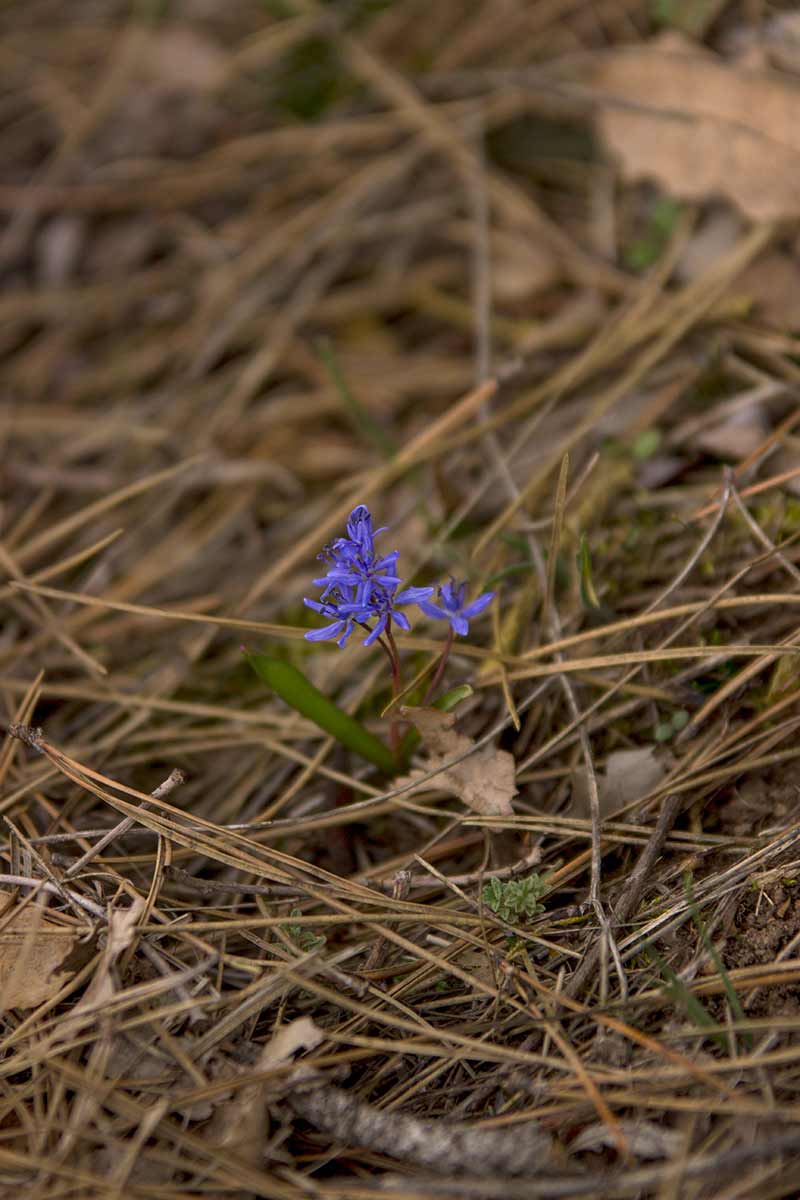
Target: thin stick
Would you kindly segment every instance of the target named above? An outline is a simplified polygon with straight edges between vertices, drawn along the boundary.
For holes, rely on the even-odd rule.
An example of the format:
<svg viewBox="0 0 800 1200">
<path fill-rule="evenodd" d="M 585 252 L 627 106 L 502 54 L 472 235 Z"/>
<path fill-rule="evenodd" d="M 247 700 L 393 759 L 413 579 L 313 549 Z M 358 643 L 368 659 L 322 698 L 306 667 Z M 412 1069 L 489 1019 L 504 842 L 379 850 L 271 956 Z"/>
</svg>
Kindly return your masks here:
<svg viewBox="0 0 800 1200">
<path fill-rule="evenodd" d="M 682 800 L 680 793 L 673 793 L 664 800 L 651 836 L 639 855 L 636 865 L 626 881 L 624 891 L 615 911 L 610 932 L 615 933 L 630 919 L 637 908 L 643 891 L 652 874 L 652 870 L 662 850 L 681 808 Z M 597 969 L 601 946 L 597 944 L 586 952 L 581 963 L 569 980 L 569 994 L 581 992 Z"/>
<path fill-rule="evenodd" d="M 95 845 L 90 848 L 64 872 L 64 878 L 68 879 L 73 877 L 107 847 L 110 843 L 130 830 L 136 823 L 136 819 L 132 817 L 126 817 L 102 837 Z M 154 800 L 158 801 L 169 795 L 176 788 L 187 780 L 184 772 L 176 768 L 170 774 L 151 794 Z M 146 803 L 141 806 L 143 810 L 150 808 Z"/>
<path fill-rule="evenodd" d="M 448 629 L 447 638 L 434 675 L 427 689 L 424 697 L 422 701 L 423 706 L 427 705 L 434 694 L 438 684 L 441 679 L 453 645 L 454 635 L 452 625 Z"/>
</svg>

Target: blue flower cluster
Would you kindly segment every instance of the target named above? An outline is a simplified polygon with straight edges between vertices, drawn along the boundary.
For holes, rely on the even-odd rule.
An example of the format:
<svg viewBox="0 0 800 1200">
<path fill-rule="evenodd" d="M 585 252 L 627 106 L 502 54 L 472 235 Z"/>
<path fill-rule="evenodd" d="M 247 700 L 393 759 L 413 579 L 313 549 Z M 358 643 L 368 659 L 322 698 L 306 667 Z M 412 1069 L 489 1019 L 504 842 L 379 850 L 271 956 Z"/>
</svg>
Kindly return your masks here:
<svg viewBox="0 0 800 1200">
<path fill-rule="evenodd" d="M 456 586 L 453 581 L 437 589 L 440 605 L 431 603 L 434 587 L 410 587 L 398 591 L 402 581 L 397 572 L 398 550 L 379 557 L 375 550 L 374 539 L 386 526 L 373 531 L 371 514 L 365 505 L 357 505 L 348 518 L 345 537 L 337 539 L 318 556 L 329 565 L 325 576 L 313 582 L 323 588 L 319 601 L 304 598 L 305 605 L 329 619 L 331 623 L 304 634 L 309 641 L 336 640 L 340 647 L 344 646 L 356 624 L 369 629 L 363 645 L 370 646 L 395 622 L 402 630 L 410 630 L 408 618 L 399 608 L 415 603 L 429 616 L 447 619 L 455 633 L 463 636 L 468 633 L 468 619 L 484 610 L 495 593 L 486 593 L 464 608 L 466 585 Z M 375 621 L 371 627 L 366 624 Z"/>
<path fill-rule="evenodd" d="M 451 578 L 450 582 L 436 588 L 440 604 L 435 604 L 426 598 L 420 601 L 419 606 L 426 615 L 435 618 L 442 618 L 448 620 L 454 633 L 461 636 L 467 636 L 469 632 L 468 620 L 478 615 L 489 605 L 494 596 L 493 592 L 484 593 L 470 604 L 465 606 L 466 590 L 466 582 L 459 585 Z"/>
</svg>

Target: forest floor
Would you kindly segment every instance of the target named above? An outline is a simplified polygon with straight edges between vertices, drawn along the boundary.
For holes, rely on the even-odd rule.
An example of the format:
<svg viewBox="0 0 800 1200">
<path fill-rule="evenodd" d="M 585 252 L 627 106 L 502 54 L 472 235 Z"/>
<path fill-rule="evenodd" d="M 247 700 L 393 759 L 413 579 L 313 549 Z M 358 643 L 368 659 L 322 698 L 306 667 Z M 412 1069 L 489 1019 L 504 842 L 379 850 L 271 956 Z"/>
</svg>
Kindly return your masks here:
<svg viewBox="0 0 800 1200">
<path fill-rule="evenodd" d="M 7 735 L 0 748 L 0 1005 L 0 1195 L 55 1200 L 545 1197 L 759 1198 L 800 1196 L 800 684 L 800 240 L 800 24 L 788 5 L 626 0 L 143 2 L 15 0 L 1 7 L 0 319 L 2 468 L 0 689 Z M 303 605 L 355 506 L 366 504 L 406 587 L 467 580 L 468 599 L 495 594 L 443 661 L 448 624 L 409 606 L 410 633 L 394 622 L 404 695 L 387 670 L 387 638 L 366 647 L 357 627 L 343 648 L 303 636 L 326 621 Z M 306 680 L 336 704 L 340 735 L 317 724 L 321 702 Z"/>
</svg>

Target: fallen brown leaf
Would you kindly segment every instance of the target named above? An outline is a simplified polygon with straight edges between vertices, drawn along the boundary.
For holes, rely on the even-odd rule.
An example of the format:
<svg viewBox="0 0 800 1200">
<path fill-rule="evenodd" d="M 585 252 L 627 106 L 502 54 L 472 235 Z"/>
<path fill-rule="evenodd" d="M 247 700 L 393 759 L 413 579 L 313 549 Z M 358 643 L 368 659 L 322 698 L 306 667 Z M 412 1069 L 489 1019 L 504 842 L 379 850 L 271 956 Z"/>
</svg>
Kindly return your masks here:
<svg viewBox="0 0 800 1200">
<path fill-rule="evenodd" d="M 656 758 L 652 747 L 640 747 L 635 749 L 615 751 L 608 756 L 604 773 L 597 777 L 601 816 L 608 817 L 636 800 L 643 798 L 659 784 L 666 773 L 664 765 Z M 574 771 L 571 807 L 572 815 L 586 817 L 590 815 L 588 780 L 585 768 Z"/>
<path fill-rule="evenodd" d="M 72 930 L 47 919 L 39 906 L 31 904 L 9 918 L 7 907 L 0 921 L 0 1011 L 16 1008 L 27 1009 L 36 1007 L 51 998 L 66 981 L 71 973 L 62 969 L 62 965 L 75 946 L 76 936 Z"/>
<path fill-rule="evenodd" d="M 254 1083 L 239 1089 L 218 1116 L 215 1143 L 229 1151 L 234 1151 L 239 1160 L 256 1167 L 260 1164 L 268 1128 L 268 1116 L 269 1088 L 262 1083 Z M 310 1017 L 301 1017 L 280 1028 L 271 1040 L 262 1049 L 254 1069 L 264 1071 L 278 1067 L 289 1061 L 298 1051 L 314 1049 L 324 1038 L 324 1033 Z"/>
<path fill-rule="evenodd" d="M 736 292 L 741 294 L 752 304 L 755 316 L 776 329 L 787 331 L 797 331 L 800 327 L 800 265 L 796 253 L 788 253 L 777 248 L 758 257 L 738 276 L 735 285 Z"/>
<path fill-rule="evenodd" d="M 796 242 L 792 247 L 773 247 L 760 254 L 735 278 L 734 293 L 743 299 L 757 320 L 781 330 L 795 330 L 800 328 L 800 259 Z M 682 281 L 690 281 L 701 277 L 713 268 L 716 262 L 731 250 L 743 232 L 743 220 L 728 206 L 715 206 L 712 212 L 690 237 L 675 273 Z"/>
<path fill-rule="evenodd" d="M 800 216 L 800 89 L 793 79 L 732 66 L 676 33 L 666 34 L 650 43 L 604 57 L 590 81 L 599 98 L 598 128 L 612 152 L 616 154 L 628 179 L 650 178 L 684 199 L 699 201 L 721 193 L 733 201 L 753 220 L 765 221 Z"/>
<path fill-rule="evenodd" d="M 93 976 L 84 994 L 72 1010 L 50 1034 L 51 1043 L 65 1042 L 73 1037 L 90 1022 L 95 1020 L 97 1012 L 112 999 L 116 991 L 113 969 L 117 959 L 130 944 L 136 932 L 136 926 L 144 907 L 144 900 L 137 896 L 127 909 L 110 909 L 104 949 Z"/>
<path fill-rule="evenodd" d="M 740 462 L 744 460 L 762 444 L 768 432 L 768 428 L 761 406 L 754 405 L 751 410 L 733 415 L 723 422 L 698 433 L 694 445 L 712 455 Z"/>
<path fill-rule="evenodd" d="M 472 810 L 483 815 L 513 816 L 511 799 L 516 793 L 514 759 L 509 752 L 487 745 L 475 751 L 462 761 L 442 771 L 436 776 L 435 786 L 459 796 Z M 455 729 L 455 715 L 431 708 L 417 707 L 405 707 L 400 710 L 415 726 L 421 737 L 429 756 L 421 769 L 410 774 L 409 780 L 437 769 L 442 764 L 472 749 L 475 744 L 473 740 Z"/>
</svg>

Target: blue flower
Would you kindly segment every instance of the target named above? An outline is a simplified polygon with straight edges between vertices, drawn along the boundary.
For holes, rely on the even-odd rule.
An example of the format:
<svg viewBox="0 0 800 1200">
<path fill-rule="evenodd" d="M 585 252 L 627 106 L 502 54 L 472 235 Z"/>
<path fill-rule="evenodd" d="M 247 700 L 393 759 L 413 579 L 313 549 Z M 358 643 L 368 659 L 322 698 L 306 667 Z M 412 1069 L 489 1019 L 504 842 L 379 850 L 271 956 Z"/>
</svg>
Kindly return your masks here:
<svg viewBox="0 0 800 1200">
<path fill-rule="evenodd" d="M 321 614 L 333 618 L 332 622 L 324 627 L 306 632 L 304 636 L 308 641 L 319 641 L 336 639 L 340 648 L 344 647 L 348 638 L 353 631 L 354 622 L 352 616 L 346 615 L 341 612 L 341 604 L 328 601 L 324 602 L 318 602 L 304 597 L 304 604 L 308 607 Z"/>
<path fill-rule="evenodd" d="M 433 587 L 410 587 L 396 593 L 396 588 L 374 588 L 367 604 L 357 602 L 341 605 L 339 611 L 345 617 L 349 617 L 361 624 L 373 617 L 377 617 L 377 622 L 364 641 L 365 646 L 371 645 L 385 630 L 391 619 L 406 632 L 411 628 L 407 616 L 398 610 L 398 606 L 416 603 L 420 605 L 433 593 Z"/>
<path fill-rule="evenodd" d="M 305 599 L 304 604 L 332 620 L 329 625 L 305 634 L 306 639 L 313 641 L 336 639 L 339 646 L 344 646 L 356 623 L 368 629 L 368 635 L 363 644 L 370 645 L 384 633 L 393 618 L 404 631 L 410 628 L 408 619 L 397 607 L 427 600 L 433 593 L 433 587 L 409 588 L 397 591 L 402 582 L 397 570 L 398 550 L 379 557 L 375 552 L 374 537 L 385 529 L 373 530 L 371 513 L 363 504 L 352 510 L 346 525 L 347 536 L 337 539 L 318 556 L 329 565 L 324 577 L 314 580 L 315 585 L 323 589 L 319 601 Z M 371 628 L 366 623 L 372 620 L 376 622 Z"/>
<path fill-rule="evenodd" d="M 340 539 L 340 541 L 349 541 L 359 546 L 367 553 L 373 553 L 373 537 L 389 528 L 384 526 L 373 532 L 371 514 L 365 505 L 358 505 L 352 511 L 348 519 L 346 527 L 347 533 L 347 539 Z"/>
<path fill-rule="evenodd" d="M 448 620 L 454 633 L 461 636 L 467 636 L 469 632 L 469 620 L 483 611 L 493 599 L 495 592 L 485 592 L 465 608 L 464 603 L 466 592 L 466 582 L 456 585 L 452 577 L 450 582 L 437 588 L 439 605 L 423 598 L 418 602 L 421 609 L 425 614 L 436 619 L 444 619 Z"/>
</svg>

